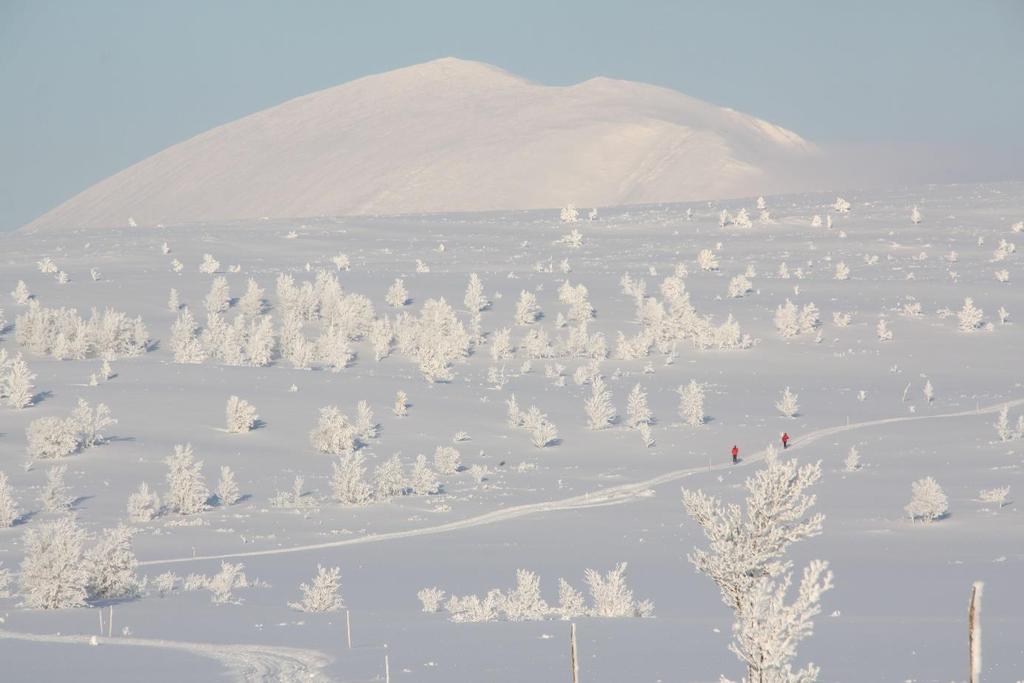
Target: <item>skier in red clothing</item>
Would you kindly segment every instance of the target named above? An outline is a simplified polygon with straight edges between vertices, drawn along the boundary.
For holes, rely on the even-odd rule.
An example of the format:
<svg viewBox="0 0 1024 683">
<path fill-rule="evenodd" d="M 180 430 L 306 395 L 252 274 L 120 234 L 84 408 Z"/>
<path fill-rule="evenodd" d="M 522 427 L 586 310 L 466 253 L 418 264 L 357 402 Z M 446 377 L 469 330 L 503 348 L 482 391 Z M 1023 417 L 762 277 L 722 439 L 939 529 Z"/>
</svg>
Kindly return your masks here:
<svg viewBox="0 0 1024 683">
<path fill-rule="evenodd" d="M 739 451 L 738 446 L 734 445 L 732 448 L 731 452 L 732 456 L 732 462 L 737 464 L 738 460 L 738 455 Z"/>
<path fill-rule="evenodd" d="M 790 440 L 788 433 L 784 432 L 781 438 L 781 439 L 784 449 L 788 448 L 788 443 Z"/>
</svg>

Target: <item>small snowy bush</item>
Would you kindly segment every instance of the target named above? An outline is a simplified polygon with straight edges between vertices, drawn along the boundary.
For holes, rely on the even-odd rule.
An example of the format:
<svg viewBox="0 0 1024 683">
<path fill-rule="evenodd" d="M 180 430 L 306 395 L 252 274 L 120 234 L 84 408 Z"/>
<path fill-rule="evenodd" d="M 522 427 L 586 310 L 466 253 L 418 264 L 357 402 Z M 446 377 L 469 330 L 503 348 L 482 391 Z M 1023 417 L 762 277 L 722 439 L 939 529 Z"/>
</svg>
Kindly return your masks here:
<svg viewBox="0 0 1024 683">
<path fill-rule="evenodd" d="M 948 514 L 949 510 L 947 497 L 937 482 L 931 476 L 912 483 L 912 499 L 904 508 L 910 520 L 920 520 L 928 522 L 941 518 Z"/>
</svg>

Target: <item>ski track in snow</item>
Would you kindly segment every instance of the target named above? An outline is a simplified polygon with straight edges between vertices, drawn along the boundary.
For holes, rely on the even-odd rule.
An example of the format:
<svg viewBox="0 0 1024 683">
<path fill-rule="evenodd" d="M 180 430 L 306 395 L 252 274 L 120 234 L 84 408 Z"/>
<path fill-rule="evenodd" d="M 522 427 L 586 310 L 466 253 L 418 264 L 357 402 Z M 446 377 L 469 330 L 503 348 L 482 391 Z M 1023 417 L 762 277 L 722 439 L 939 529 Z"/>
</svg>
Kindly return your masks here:
<svg viewBox="0 0 1024 683">
<path fill-rule="evenodd" d="M 733 464 L 729 462 L 708 466 L 699 466 L 671 471 L 647 480 L 607 488 L 563 499 L 515 506 L 444 524 L 313 544 L 245 552 L 141 561 L 139 566 L 153 566 L 202 561 L 268 556 L 319 550 L 368 543 L 381 542 L 444 533 L 482 526 L 540 513 L 616 505 L 642 498 L 652 488 L 683 479 L 695 474 L 729 469 L 753 464 L 764 459 L 766 448 Z M 851 431 L 904 422 L 965 417 L 996 413 L 1005 406 L 1013 408 L 1024 403 L 1024 398 L 964 411 L 931 415 L 917 415 L 885 418 L 824 428 L 807 433 L 797 440 L 792 441 L 786 452 L 807 446 L 823 438 Z"/>
<path fill-rule="evenodd" d="M 150 647 L 182 651 L 216 660 L 225 666 L 230 676 L 239 681 L 250 682 L 272 682 L 291 683 L 301 681 L 324 682 L 329 680 L 318 671 L 331 661 L 327 655 L 315 650 L 271 646 L 260 644 L 218 644 L 198 643 L 159 639 L 97 636 L 99 645 Z M 0 630 L 0 639 L 7 639 L 47 643 L 84 645 L 90 643 L 93 636 L 82 635 L 32 634 Z"/>
</svg>

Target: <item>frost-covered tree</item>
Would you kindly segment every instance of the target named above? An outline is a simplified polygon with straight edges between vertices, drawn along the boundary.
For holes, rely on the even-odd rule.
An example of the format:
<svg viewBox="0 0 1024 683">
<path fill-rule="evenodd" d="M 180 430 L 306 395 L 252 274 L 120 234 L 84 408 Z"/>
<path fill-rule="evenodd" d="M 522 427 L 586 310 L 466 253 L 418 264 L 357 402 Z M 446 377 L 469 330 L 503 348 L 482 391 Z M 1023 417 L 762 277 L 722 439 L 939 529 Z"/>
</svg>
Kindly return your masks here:
<svg viewBox="0 0 1024 683">
<path fill-rule="evenodd" d="M 201 474 L 203 462 L 195 460 L 191 444 L 175 445 L 174 454 L 165 460 L 168 467 L 166 479 L 168 487 L 166 499 L 168 506 L 171 510 L 180 514 L 187 515 L 203 511 L 206 507 L 209 492 Z"/>
<path fill-rule="evenodd" d="M 998 509 L 1002 508 L 1006 503 L 1010 490 L 1010 486 L 1005 486 L 989 489 L 984 489 L 979 492 L 979 500 L 986 503 L 995 504 Z"/>
<path fill-rule="evenodd" d="M 623 562 L 603 575 L 594 569 L 586 569 L 585 574 L 585 581 L 589 589 L 593 603 L 592 614 L 599 617 L 617 618 L 639 616 L 649 616 L 653 611 L 653 605 L 648 600 L 641 603 L 634 602 L 633 592 L 628 586 L 626 580 L 627 563 Z"/>
<path fill-rule="evenodd" d="M 560 221 L 568 223 L 574 223 L 579 221 L 579 210 L 571 203 L 561 209 L 560 214 Z"/>
<path fill-rule="evenodd" d="M 450 381 L 454 375 L 452 364 L 468 354 L 471 340 L 469 334 L 445 299 L 427 299 L 417 319 L 403 313 L 396 321 L 396 338 L 399 351 L 417 360 L 421 372 L 428 382 Z"/>
<path fill-rule="evenodd" d="M 240 498 L 240 491 L 233 472 L 229 466 L 223 465 L 220 468 L 220 477 L 215 491 L 219 504 L 223 506 L 228 506 L 236 504 Z"/>
<path fill-rule="evenodd" d="M 379 424 L 375 421 L 374 414 L 367 401 L 361 399 L 357 404 L 357 415 L 354 427 L 360 441 L 366 442 L 377 437 L 379 429 Z"/>
<path fill-rule="evenodd" d="M 180 294 L 176 288 L 172 288 L 170 289 L 167 306 L 170 311 L 177 313 L 181 308 Z"/>
<path fill-rule="evenodd" d="M 817 600 L 794 603 L 788 613 L 784 601 L 791 563 L 784 559 L 790 544 L 820 534 L 824 515 L 808 513 L 816 498 L 807 491 L 821 476 L 821 462 L 801 466 L 794 460 L 780 460 L 771 446 L 765 457 L 766 467 L 746 480 L 747 497 L 744 506 L 726 505 L 701 491 L 683 490 L 683 501 L 689 516 L 700 525 L 708 541 L 707 549 L 695 549 L 689 558 L 699 572 L 707 575 L 718 585 L 724 603 L 735 612 L 734 632 L 736 636 L 731 648 L 747 666 L 747 681 L 816 681 L 816 669 L 811 665 L 800 671 L 805 677 L 789 677 L 791 664 L 796 655 L 796 644 L 810 633 L 810 618 L 816 614 Z M 830 586 L 830 575 L 824 575 L 825 564 L 814 562 L 809 567 L 808 596 L 819 595 Z M 781 583 L 775 581 L 785 575 Z"/>
<path fill-rule="evenodd" d="M 559 578 L 559 604 L 557 610 L 559 617 L 563 620 L 571 620 L 586 615 L 587 609 L 584 595 L 563 578 Z"/>
<path fill-rule="evenodd" d="M 893 333 L 888 327 L 887 321 L 883 318 L 880 318 L 876 326 L 876 334 L 879 340 L 883 342 L 893 340 Z"/>
<path fill-rule="evenodd" d="M 484 294 L 482 281 L 476 273 L 471 273 L 464 298 L 464 303 L 467 309 L 472 313 L 482 311 L 489 307 L 490 303 Z"/>
<path fill-rule="evenodd" d="M 340 567 L 327 568 L 317 564 L 317 574 L 310 583 L 301 583 L 300 588 L 303 595 L 301 601 L 288 604 L 294 609 L 306 612 L 315 613 L 333 612 L 344 608 L 344 602 L 341 595 L 341 578 Z"/>
<path fill-rule="evenodd" d="M 923 388 L 923 395 L 927 403 L 931 404 L 934 399 L 934 389 L 930 381 L 931 380 L 926 380 L 926 383 Z"/>
<path fill-rule="evenodd" d="M 417 597 L 421 603 L 423 612 L 433 613 L 439 611 L 446 595 L 445 591 L 437 587 L 426 587 L 417 592 Z"/>
<path fill-rule="evenodd" d="M 399 417 L 405 417 L 408 413 L 408 397 L 405 391 L 398 390 L 395 399 L 392 409 L 393 414 Z"/>
<path fill-rule="evenodd" d="M 211 274 L 216 273 L 219 269 L 221 264 L 209 253 L 203 255 L 203 260 L 199 267 L 199 272 L 206 274 Z"/>
<path fill-rule="evenodd" d="M 434 466 L 439 474 L 446 475 L 451 475 L 457 473 L 461 466 L 461 457 L 459 452 L 456 448 L 448 446 L 438 446 L 435 451 L 434 458 Z"/>
<path fill-rule="evenodd" d="M 219 276 L 213 279 L 210 289 L 204 300 L 205 309 L 208 314 L 226 312 L 230 306 L 231 299 L 229 286 L 227 280 L 224 276 Z"/>
<path fill-rule="evenodd" d="M 702 249 L 698 254 L 697 259 L 698 265 L 702 271 L 714 271 L 719 269 L 719 262 L 713 251 L 709 249 Z"/>
<path fill-rule="evenodd" d="M 96 445 L 104 443 L 105 439 L 102 431 L 107 427 L 116 424 L 117 420 L 111 417 L 109 408 L 103 403 L 98 404 L 94 409 L 83 399 L 79 398 L 77 405 L 69 419 L 76 425 L 78 432 L 78 442 L 80 448 L 90 448 Z"/>
<path fill-rule="evenodd" d="M 1013 433 L 1010 427 L 1009 420 L 1009 409 L 1008 405 L 1004 405 L 999 411 L 994 426 L 1000 441 L 1010 441 L 1013 437 Z"/>
<path fill-rule="evenodd" d="M 929 522 L 947 515 L 949 510 L 948 499 L 939 484 L 931 477 L 927 477 L 912 483 L 912 499 L 904 508 L 910 520 L 921 520 L 925 522 Z"/>
<path fill-rule="evenodd" d="M 786 417 L 793 418 L 798 415 L 799 407 L 797 400 L 799 396 L 792 392 L 787 385 L 779 400 L 775 403 L 775 407 Z"/>
<path fill-rule="evenodd" d="M 32 295 L 26 284 L 23 280 L 18 280 L 14 290 L 11 292 L 11 296 L 18 305 L 27 305 L 32 297 Z"/>
<path fill-rule="evenodd" d="M 78 525 L 73 516 L 67 515 L 53 522 L 29 529 L 25 534 L 25 555 L 20 567 L 19 582 L 26 606 L 33 609 L 62 609 L 84 606 L 88 597 L 87 588 L 89 574 L 82 556 L 86 533 Z"/>
<path fill-rule="evenodd" d="M 850 274 L 850 270 L 848 266 L 842 261 L 840 261 L 836 264 L 834 278 L 841 281 L 849 279 Z"/>
<path fill-rule="evenodd" d="M 529 410 L 523 415 L 522 422 L 522 427 L 530 434 L 533 445 L 538 448 L 543 448 L 553 444 L 558 438 L 558 431 L 554 424 L 550 422 L 546 414 L 542 413 L 536 406 L 531 406 Z"/>
<path fill-rule="evenodd" d="M 390 306 L 396 308 L 400 308 L 406 305 L 409 301 L 409 296 L 402 279 L 396 278 L 388 290 L 385 296 L 385 302 Z"/>
<path fill-rule="evenodd" d="M 915 205 L 912 210 L 911 215 L 911 221 L 914 225 L 922 223 L 922 216 L 919 208 Z"/>
<path fill-rule="evenodd" d="M 311 443 L 315 449 L 321 452 L 339 455 L 353 452 L 358 446 L 358 433 L 347 417 L 335 406 L 328 406 L 321 409 L 317 427 L 310 434 Z"/>
<path fill-rule="evenodd" d="M 745 275 L 738 275 L 730 279 L 727 290 L 727 296 L 730 298 L 740 298 L 742 297 L 753 289 L 751 281 Z"/>
<path fill-rule="evenodd" d="M 226 430 L 230 433 L 245 433 L 253 429 L 257 423 L 258 417 L 255 407 L 246 401 L 234 395 L 228 398 L 226 406 Z"/>
<path fill-rule="evenodd" d="M 972 332 L 982 327 L 984 314 L 983 311 L 975 306 L 972 297 L 965 298 L 963 307 L 957 314 L 959 322 L 959 330 L 966 332 Z"/>
<path fill-rule="evenodd" d="M 616 411 L 611 401 L 611 393 L 601 376 L 596 376 L 591 383 L 592 394 L 585 402 L 585 409 L 588 420 L 588 428 L 595 430 L 605 429 L 616 420 Z"/>
<path fill-rule="evenodd" d="M 844 214 L 848 213 L 851 207 L 851 203 L 841 197 L 837 197 L 832 207 L 837 213 Z"/>
<path fill-rule="evenodd" d="M 418 495 L 431 495 L 439 492 L 440 485 L 435 474 L 428 465 L 426 455 L 418 454 L 411 471 L 408 483 L 413 492 Z"/>
<path fill-rule="evenodd" d="M 15 358 L 7 363 L 5 369 L 4 364 L 0 361 L 0 397 L 9 407 L 20 409 L 31 406 L 34 402 L 33 381 L 36 377 L 19 352 Z"/>
<path fill-rule="evenodd" d="M 29 423 L 26 432 L 29 456 L 38 459 L 49 459 L 65 457 L 77 451 L 81 446 L 79 427 L 72 418 L 60 418 L 48 416 L 34 420 Z"/>
<path fill-rule="evenodd" d="M 493 336 L 490 341 L 490 355 L 492 360 L 497 363 L 503 361 L 512 359 L 513 349 L 511 341 L 511 329 L 506 327 L 495 331 Z"/>
<path fill-rule="evenodd" d="M 737 213 L 733 219 L 733 223 L 739 228 L 748 229 L 753 227 L 753 224 L 750 218 L 749 213 L 746 208 L 741 208 Z"/>
<path fill-rule="evenodd" d="M 265 290 L 259 286 L 255 279 L 249 278 L 247 282 L 247 287 L 245 293 L 239 298 L 238 305 L 239 312 L 243 315 L 249 318 L 254 318 L 263 314 L 265 306 L 264 300 Z"/>
<path fill-rule="evenodd" d="M 86 590 L 90 600 L 131 598 L 137 596 L 141 589 L 141 584 L 136 572 L 138 563 L 132 548 L 131 540 L 134 530 L 122 524 L 117 527 L 103 530 L 97 543 L 84 554 L 83 560 L 87 575 Z"/>
<path fill-rule="evenodd" d="M 847 472 L 852 472 L 856 471 L 862 467 L 861 460 L 858 450 L 855 446 L 851 446 L 847 456 L 844 460 L 844 467 Z"/>
<path fill-rule="evenodd" d="M 541 598 L 539 576 L 535 573 L 525 569 L 517 569 L 516 576 L 516 587 L 502 597 L 500 608 L 510 622 L 543 620 L 549 611 L 547 603 Z"/>
<path fill-rule="evenodd" d="M 8 528 L 14 525 L 20 515 L 17 509 L 17 506 L 9 480 L 8 475 L 4 472 L 0 470 L 0 528 Z"/>
<path fill-rule="evenodd" d="M 531 325 L 539 318 L 541 311 L 535 294 L 526 290 L 522 290 L 516 305 L 514 317 L 514 321 L 516 325 Z"/>
<path fill-rule="evenodd" d="M 351 505 L 366 505 L 372 498 L 372 490 L 364 477 L 366 469 L 364 464 L 365 459 L 360 452 L 351 452 L 332 463 L 332 473 L 330 484 L 333 498 L 342 504 Z"/>
<path fill-rule="evenodd" d="M 796 305 L 787 298 L 784 304 L 777 307 L 774 317 L 774 324 L 779 333 L 785 338 L 794 337 L 800 333 L 800 320 L 799 311 Z"/>
<path fill-rule="evenodd" d="M 151 490 L 147 483 L 143 482 L 136 491 L 129 495 L 127 505 L 127 511 L 129 520 L 133 522 L 147 522 L 152 520 L 159 516 L 161 509 L 160 499 L 158 495 L 155 491 Z"/>
<path fill-rule="evenodd" d="M 172 327 L 170 346 L 176 363 L 189 364 L 201 363 L 206 359 L 206 353 L 197 335 L 198 326 L 192 313 L 187 309 L 180 313 Z"/>
<path fill-rule="evenodd" d="M 705 422 L 704 405 L 704 385 L 692 379 L 688 385 L 678 387 L 677 391 L 680 396 L 678 411 L 679 416 L 683 419 L 684 423 L 690 426 L 700 426 Z"/>
<path fill-rule="evenodd" d="M 627 400 L 627 419 L 628 425 L 632 428 L 637 428 L 643 425 L 648 425 L 652 422 L 653 416 L 647 401 L 647 394 L 638 382 L 632 389 L 628 395 Z"/>
<path fill-rule="evenodd" d="M 401 495 L 405 492 L 406 484 L 404 470 L 398 455 L 394 455 L 376 467 L 374 474 L 374 489 L 377 500 L 386 500 L 392 497 Z"/>
<path fill-rule="evenodd" d="M 67 465 L 53 466 L 46 472 L 46 481 L 40 496 L 40 502 L 45 512 L 65 512 L 70 510 L 74 498 L 69 494 L 68 488 L 64 480 L 67 469 Z"/>
<path fill-rule="evenodd" d="M 243 571 L 245 566 L 241 563 L 233 564 L 222 560 L 220 572 L 210 577 L 205 577 L 204 586 L 211 594 L 211 601 L 215 604 L 225 604 L 233 601 L 233 589 L 248 586 L 248 580 Z"/>
</svg>

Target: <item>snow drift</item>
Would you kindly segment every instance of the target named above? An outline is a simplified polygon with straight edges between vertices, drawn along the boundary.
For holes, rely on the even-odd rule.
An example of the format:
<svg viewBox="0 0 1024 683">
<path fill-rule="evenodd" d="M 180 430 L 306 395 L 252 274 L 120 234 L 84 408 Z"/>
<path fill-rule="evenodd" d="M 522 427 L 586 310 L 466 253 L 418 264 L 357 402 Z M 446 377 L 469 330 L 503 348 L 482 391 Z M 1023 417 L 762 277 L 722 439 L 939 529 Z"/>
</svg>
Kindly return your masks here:
<svg viewBox="0 0 1024 683">
<path fill-rule="evenodd" d="M 545 208 L 565 205 L 601 206 L 733 197 L 810 188 L 808 163 L 818 150 L 798 135 L 768 122 L 652 85 L 602 78 L 564 87 L 538 85 L 487 64 L 447 58 L 360 79 L 295 99 L 211 130 L 162 151 L 102 181 L 29 224 L 29 229 L 123 226 L 129 224 L 172 224 L 239 219 Z"/>
</svg>

